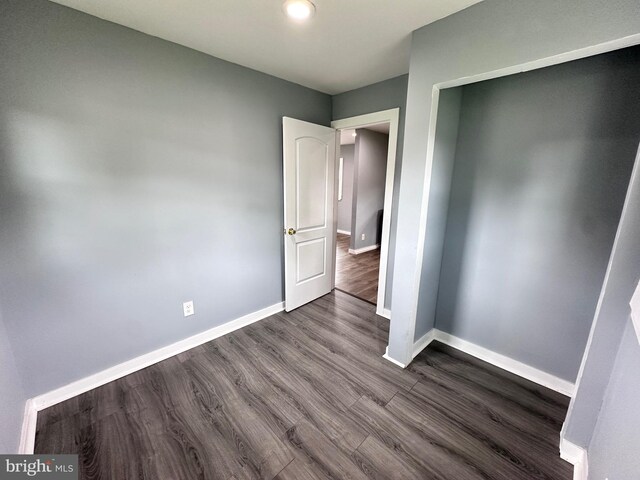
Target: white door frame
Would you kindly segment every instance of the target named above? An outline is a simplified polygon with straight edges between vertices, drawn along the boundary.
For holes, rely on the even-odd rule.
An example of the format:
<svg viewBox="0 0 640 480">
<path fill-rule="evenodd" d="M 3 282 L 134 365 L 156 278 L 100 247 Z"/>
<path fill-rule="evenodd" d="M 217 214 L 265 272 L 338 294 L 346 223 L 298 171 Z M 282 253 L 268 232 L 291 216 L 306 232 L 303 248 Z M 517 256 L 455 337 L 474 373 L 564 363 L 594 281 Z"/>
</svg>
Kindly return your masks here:
<svg viewBox="0 0 640 480">
<path fill-rule="evenodd" d="M 391 216 L 393 201 L 393 192 L 399 124 L 399 108 L 386 110 L 332 121 L 331 126 L 337 130 L 363 128 L 372 125 L 383 123 L 390 123 L 386 175 L 383 213 L 383 218 L 378 286 L 376 309 L 377 314 L 386 318 L 391 319 L 391 311 L 384 306 L 386 287 L 391 221 Z"/>
</svg>

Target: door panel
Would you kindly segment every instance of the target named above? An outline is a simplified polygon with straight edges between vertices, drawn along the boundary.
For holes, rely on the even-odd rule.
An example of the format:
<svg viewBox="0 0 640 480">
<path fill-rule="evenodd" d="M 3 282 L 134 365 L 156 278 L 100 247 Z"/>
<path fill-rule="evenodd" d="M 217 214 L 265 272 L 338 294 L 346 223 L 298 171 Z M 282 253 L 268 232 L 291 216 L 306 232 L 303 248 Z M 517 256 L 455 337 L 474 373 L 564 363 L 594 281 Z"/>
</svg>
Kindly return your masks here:
<svg viewBox="0 0 640 480">
<path fill-rule="evenodd" d="M 323 237 L 313 240 L 297 243 L 297 274 L 296 283 L 300 284 L 326 274 L 326 241 Z"/>
<path fill-rule="evenodd" d="M 296 173 L 297 227 L 298 232 L 316 228 L 324 228 L 327 223 L 326 199 L 328 186 L 328 146 L 315 138 L 304 137 L 296 140 Z"/>
<path fill-rule="evenodd" d="M 335 239 L 335 218 L 334 209 L 336 133 L 334 129 L 284 117 L 283 122 L 283 146 L 285 253 L 285 309 L 289 311 L 331 291 L 333 278 L 333 268 L 332 255 Z"/>
</svg>

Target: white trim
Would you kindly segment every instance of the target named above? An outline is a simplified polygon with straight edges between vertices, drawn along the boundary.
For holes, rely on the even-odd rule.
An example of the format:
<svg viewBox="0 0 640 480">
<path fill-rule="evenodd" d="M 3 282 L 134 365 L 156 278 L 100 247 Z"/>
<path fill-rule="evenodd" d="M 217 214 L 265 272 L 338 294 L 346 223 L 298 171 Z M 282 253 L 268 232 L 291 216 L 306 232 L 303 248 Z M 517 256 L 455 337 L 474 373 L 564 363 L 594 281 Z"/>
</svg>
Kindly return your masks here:
<svg viewBox="0 0 640 480">
<path fill-rule="evenodd" d="M 341 201 L 343 198 L 343 161 L 343 157 L 339 157 L 338 174 L 338 201 Z"/>
<path fill-rule="evenodd" d="M 629 303 L 631 310 L 631 318 L 638 342 L 640 342 L 640 281 L 639 281 Z"/>
<path fill-rule="evenodd" d="M 435 85 L 440 89 L 456 87 L 525 72 L 539 69 L 601 54 L 633 46 L 640 44 L 640 33 L 638 33 L 603 43 L 575 50 L 562 53 L 512 66 L 475 75 L 442 82 Z"/>
<path fill-rule="evenodd" d="M 383 210 L 383 218 L 380 261 L 376 307 L 376 313 L 383 316 L 386 289 L 391 225 L 391 215 L 393 203 L 393 192 L 399 124 L 399 108 L 386 110 L 333 121 L 330 126 L 337 129 L 354 128 L 360 128 L 381 123 L 389 122 L 389 137 L 384 201 Z"/>
<path fill-rule="evenodd" d="M 117 365 L 26 401 L 19 450 L 20 454 L 32 454 L 34 449 L 37 420 L 37 412 L 61 402 L 142 369 L 166 359 L 261 320 L 284 310 L 284 301 L 249 314 L 174 343 Z"/>
<path fill-rule="evenodd" d="M 602 43 L 524 63 L 475 75 L 445 81 L 433 85 L 432 94 L 432 101 L 430 114 L 424 175 L 416 252 L 416 265 L 423 265 L 425 237 L 426 233 L 426 222 L 428 214 L 432 167 L 434 155 L 436 128 L 440 90 L 479 82 L 489 79 L 498 78 L 514 74 L 543 68 L 640 44 L 640 33 Z M 418 312 L 418 299 L 422 268 L 416 268 L 413 287 L 411 288 L 412 302 L 409 314 L 408 332 L 405 349 L 407 358 L 412 350 L 411 335 L 415 330 L 416 321 Z"/>
<path fill-rule="evenodd" d="M 640 175 L 640 148 L 637 153 L 634 165 L 632 170 L 630 182 L 626 192 L 625 199 L 618 226 L 616 232 L 604 279 L 602 288 L 600 292 L 589 335 L 577 377 L 575 391 L 578 392 L 582 379 L 588 356 L 593 340 L 593 338 L 604 300 L 605 293 L 609 280 L 614 258 L 618 245 L 621 233 L 621 227 L 627 216 L 630 203 L 632 189 L 635 188 L 635 183 Z M 567 425 L 571 418 L 576 398 L 574 395 L 571 399 L 565 419 L 561 431 L 560 436 L 564 441 Z"/>
<path fill-rule="evenodd" d="M 495 352 L 442 331 L 433 329 L 435 340 L 439 341 L 491 364 L 543 386 L 551 389 L 568 396 L 572 396 L 575 389 L 575 385 L 568 381 L 506 356 Z"/>
<path fill-rule="evenodd" d="M 430 114 L 427 149 L 427 153 L 423 183 L 423 193 L 420 210 L 420 216 L 418 224 L 418 243 L 416 249 L 416 265 L 420 266 L 423 265 L 424 255 L 424 246 L 426 235 L 427 218 L 431 181 L 431 173 L 433 161 L 437 118 L 439 99 L 439 91 L 438 87 L 434 85 L 432 93 L 432 106 Z M 409 358 L 413 351 L 413 346 L 412 339 L 415 334 L 419 302 L 419 291 L 422 273 L 422 268 L 415 268 L 413 284 L 411 291 L 411 307 L 409 311 L 409 321 L 404 352 L 405 358 Z"/>
<path fill-rule="evenodd" d="M 565 439 L 561 439 L 560 444 L 560 457 L 574 466 L 574 471 L 573 480 L 588 480 L 588 459 L 587 450 Z"/>
<path fill-rule="evenodd" d="M 283 311 L 285 303 L 281 302 L 218 326 L 143 355 L 132 359 L 49 392 L 36 397 L 31 400 L 35 409 L 39 411 L 132 373 L 219 337 L 230 333 L 279 312 Z"/>
<path fill-rule="evenodd" d="M 572 396 L 576 386 L 572 383 L 508 357 L 462 339 L 442 331 L 434 328 L 429 331 L 413 344 L 412 358 L 414 358 L 433 341 L 438 341 L 493 365 L 507 371 L 568 396 Z M 387 348 L 384 357 L 396 364 L 405 367 L 402 363 L 389 357 Z"/>
<path fill-rule="evenodd" d="M 351 232 L 349 231 L 337 229 L 337 233 L 347 235 L 351 236 Z"/>
<path fill-rule="evenodd" d="M 37 411 L 35 403 L 32 399 L 28 399 L 25 403 L 25 406 L 18 454 L 34 454 L 34 449 L 37 420 Z"/>
<path fill-rule="evenodd" d="M 337 247 L 337 233 L 333 239 L 333 245 L 331 251 L 331 255 L 332 255 L 330 264 L 331 266 L 331 290 L 335 289 L 336 275 Z M 332 230 L 337 232 L 338 222 L 338 201 L 333 201 L 333 221 Z M 335 140 L 335 157 L 338 158 L 340 154 L 340 133 L 338 130 L 334 130 Z M 334 177 L 334 188 L 337 188 L 338 183 L 338 179 Z"/>
<path fill-rule="evenodd" d="M 382 309 L 382 311 L 378 313 L 377 311 L 377 315 L 381 316 L 390 320 L 391 318 L 391 311 L 392 310 L 384 308 L 386 309 Z"/>
<path fill-rule="evenodd" d="M 407 365 L 404 364 L 390 357 L 388 353 L 388 347 L 387 347 L 383 356 L 383 358 L 400 367 L 404 369 Z"/>
<path fill-rule="evenodd" d="M 412 358 L 413 359 L 433 341 L 435 340 L 436 329 L 431 329 L 424 335 L 414 343 Z"/>
<path fill-rule="evenodd" d="M 364 253 L 378 249 L 381 246 L 378 244 L 374 245 L 368 246 L 367 247 L 363 247 L 359 249 L 350 249 L 348 250 L 349 254 L 353 254 L 356 255 Z"/>
</svg>

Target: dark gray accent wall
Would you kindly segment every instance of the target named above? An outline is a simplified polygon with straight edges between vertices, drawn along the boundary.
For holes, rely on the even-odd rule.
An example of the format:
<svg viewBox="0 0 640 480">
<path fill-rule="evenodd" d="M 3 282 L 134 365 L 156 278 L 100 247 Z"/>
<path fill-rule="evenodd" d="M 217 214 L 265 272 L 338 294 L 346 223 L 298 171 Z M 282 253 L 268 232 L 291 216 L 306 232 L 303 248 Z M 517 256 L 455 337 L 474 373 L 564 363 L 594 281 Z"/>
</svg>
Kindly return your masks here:
<svg viewBox="0 0 640 480">
<path fill-rule="evenodd" d="M 436 328 L 572 382 L 576 379 L 608 262 L 640 136 L 640 48 L 636 47 L 517 75 L 464 86 L 436 315 Z"/>
<path fill-rule="evenodd" d="M 426 297 L 419 300 L 429 307 L 424 311 L 434 312 L 438 294 L 444 230 L 437 225 L 443 213 L 432 209 L 422 210 L 423 204 L 442 206 L 443 202 L 436 196 L 445 190 L 429 181 L 430 188 L 425 189 L 425 178 L 431 179 L 431 164 L 427 163 L 430 135 L 435 84 L 516 67 L 525 63 L 554 57 L 559 61 L 569 52 L 623 39 L 631 40 L 640 30 L 637 0 L 617 0 L 606 2 L 599 0 L 541 0 L 536 2 L 505 0 L 486 0 L 413 32 L 406 108 L 402 168 L 398 205 L 392 305 L 393 309 L 389 338 L 389 357 L 408 364 L 412 356 L 417 304 L 416 293 L 419 289 Z M 433 315 L 427 322 L 434 322 Z"/>
<path fill-rule="evenodd" d="M 282 119 L 284 115 L 324 125 L 331 121 L 331 97 L 75 11 L 45 0 L 6 0 L 0 4 L 0 302 L 27 396 L 34 396 L 283 300 L 282 177 Z M 193 299 L 196 315 L 184 319 L 181 303 Z"/>
<path fill-rule="evenodd" d="M 18 453 L 18 448 L 26 398 L 22 381 L 18 373 L 11 344 L 2 318 L 2 314 L 0 310 L 0 453 Z"/>
<path fill-rule="evenodd" d="M 380 242 L 377 237 L 380 223 L 379 211 L 384 208 L 384 201 L 388 147 L 389 139 L 387 134 L 364 129 L 358 129 L 355 145 L 354 162 L 354 181 L 350 248 L 355 250 L 375 245 Z M 364 241 L 362 235 L 366 236 Z"/>
<path fill-rule="evenodd" d="M 352 218 L 353 193 L 354 187 L 354 156 L 355 144 L 340 145 L 340 155 L 343 159 L 342 199 L 338 203 L 338 229 L 344 231 L 351 232 Z"/>
<path fill-rule="evenodd" d="M 401 173 L 404 139 L 405 117 L 405 108 L 407 96 L 407 89 L 408 75 L 403 75 L 388 80 L 337 95 L 332 96 L 332 120 L 336 120 L 400 107 L 398 138 L 396 154 L 396 160 L 390 234 L 389 251 L 384 308 L 391 309 L 391 302 L 396 245 L 396 234 L 399 187 Z"/>
<path fill-rule="evenodd" d="M 639 148 L 633 175 L 618 230 L 604 285 L 600 294 L 597 311 L 591 330 L 589 344 L 582 363 L 581 374 L 578 380 L 576 393 L 572 399 L 563 429 L 563 437 L 580 447 L 589 448 L 589 463 L 591 468 L 591 454 L 593 449 L 604 449 L 597 454 L 604 463 L 602 455 L 611 450 L 603 444 L 610 441 L 612 447 L 625 443 L 618 458 L 625 459 L 625 452 L 636 456 L 638 443 L 624 441 L 624 436 L 614 439 L 609 436 L 609 428 L 616 423 L 627 422 L 629 427 L 637 426 L 640 419 L 637 406 L 638 396 L 622 400 L 619 395 L 627 388 L 629 392 L 638 388 L 637 365 L 638 351 L 629 348 L 629 340 L 624 340 L 620 348 L 620 342 L 629 319 L 630 311 L 629 303 L 640 277 L 640 152 Z M 605 424 L 597 441 L 593 433 L 601 415 L 606 416 Z M 602 406 L 611 377 L 614 383 L 608 395 L 613 405 L 610 410 Z M 621 409 L 625 402 L 635 402 L 633 408 Z M 618 363 L 614 369 L 615 353 L 619 350 Z M 611 473 L 609 478 L 630 478 L 623 476 L 616 476 Z M 619 384 L 629 381 L 628 385 Z"/>
</svg>

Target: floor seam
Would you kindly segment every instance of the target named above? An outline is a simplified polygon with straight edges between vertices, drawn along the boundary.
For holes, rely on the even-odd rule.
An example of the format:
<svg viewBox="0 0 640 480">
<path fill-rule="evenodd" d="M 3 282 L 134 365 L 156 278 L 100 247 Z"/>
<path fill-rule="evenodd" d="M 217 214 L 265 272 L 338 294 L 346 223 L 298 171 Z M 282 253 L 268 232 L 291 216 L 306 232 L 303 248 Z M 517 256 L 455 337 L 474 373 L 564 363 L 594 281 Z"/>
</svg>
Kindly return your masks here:
<svg viewBox="0 0 640 480">
<path fill-rule="evenodd" d="M 367 435 L 360 443 L 351 453 L 351 455 L 353 455 L 368 438 L 373 434 L 369 433 Z"/>
<path fill-rule="evenodd" d="M 398 390 L 385 404 L 383 408 L 386 408 L 389 404 L 400 392 L 400 390 Z"/>
<path fill-rule="evenodd" d="M 295 454 L 292 459 L 279 471 L 274 475 L 271 478 L 273 479 L 277 477 L 281 473 L 296 459 Z"/>
</svg>

